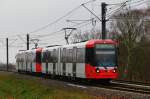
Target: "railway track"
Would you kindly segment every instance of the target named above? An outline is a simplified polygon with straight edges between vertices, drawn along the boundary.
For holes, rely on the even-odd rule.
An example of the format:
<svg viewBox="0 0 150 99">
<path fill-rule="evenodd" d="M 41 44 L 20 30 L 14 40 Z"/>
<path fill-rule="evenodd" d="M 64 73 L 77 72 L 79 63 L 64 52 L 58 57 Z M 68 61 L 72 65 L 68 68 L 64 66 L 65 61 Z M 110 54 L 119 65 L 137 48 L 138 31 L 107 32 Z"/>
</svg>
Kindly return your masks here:
<svg viewBox="0 0 150 99">
<path fill-rule="evenodd" d="M 89 81 L 89 82 L 82 80 L 83 81 L 78 80 L 78 81 L 66 79 L 52 78 L 52 80 L 62 81 L 70 84 L 67 85 L 73 86 L 76 87 L 74 86 L 79 86 L 80 88 L 91 87 L 95 87 L 108 89 L 115 90 L 130 92 L 145 94 L 149 94 L 150 96 L 150 85 L 142 83 L 129 82 L 128 80 L 128 82 L 124 81 L 114 81 L 116 80 L 110 81 L 110 84 L 107 83 L 106 85 L 105 83 L 93 82 Z M 48 80 L 49 78 L 48 76 L 48 78 L 46 77 Z"/>
<path fill-rule="evenodd" d="M 110 84 L 111 82 L 111 87 L 114 89 L 120 90 L 133 92 L 145 94 L 150 94 L 150 85 L 143 83 L 137 83 L 130 81 L 111 81 Z"/>
<path fill-rule="evenodd" d="M 97 81 L 96 84 L 94 82 L 80 81 L 77 82 L 69 81 L 71 84 L 75 84 L 71 86 L 77 86 L 81 88 L 85 88 L 86 86 L 89 87 L 95 87 L 109 89 L 122 91 L 131 92 L 143 94 L 149 94 L 150 96 L 150 85 L 145 84 L 147 85 L 144 84 L 146 83 L 138 83 L 138 84 L 134 82 L 129 82 L 123 81 L 119 82 L 121 81 L 111 81 L 110 84 L 98 83 Z"/>
<path fill-rule="evenodd" d="M 133 84 L 134 83 L 130 84 L 127 83 L 123 82 L 125 83 L 121 82 L 123 83 L 117 82 L 112 81 L 111 83 L 112 84 L 108 86 L 104 85 L 106 86 L 100 85 L 100 87 L 103 87 L 109 89 L 113 89 L 123 91 L 131 92 L 145 94 L 150 94 L 150 86 L 141 85 Z"/>
<path fill-rule="evenodd" d="M 97 81 L 96 84 L 90 82 L 84 81 L 86 82 L 82 81 L 84 82 L 70 82 L 76 85 L 73 86 L 78 86 L 82 88 L 85 88 L 85 86 L 95 87 L 109 89 L 122 91 L 131 92 L 143 94 L 149 94 L 150 96 L 150 85 L 146 85 L 143 83 L 138 84 L 136 83 L 135 85 L 135 82 L 131 82 L 121 81 L 122 82 L 116 81 L 111 81 L 110 84 L 98 83 Z"/>
<path fill-rule="evenodd" d="M 150 86 L 150 83 L 146 83 L 133 81 L 129 81 L 119 80 L 112 80 L 112 84 L 113 82 L 116 83 L 122 83 L 131 84 L 132 85 L 133 84 L 141 86 Z"/>
</svg>

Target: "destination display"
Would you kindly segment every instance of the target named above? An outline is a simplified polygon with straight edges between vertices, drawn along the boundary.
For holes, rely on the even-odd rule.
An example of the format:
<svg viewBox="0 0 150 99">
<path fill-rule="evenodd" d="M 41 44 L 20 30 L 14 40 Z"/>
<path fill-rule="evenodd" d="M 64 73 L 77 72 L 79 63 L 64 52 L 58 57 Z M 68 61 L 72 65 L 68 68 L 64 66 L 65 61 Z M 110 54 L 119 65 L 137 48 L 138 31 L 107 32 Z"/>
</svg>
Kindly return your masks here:
<svg viewBox="0 0 150 99">
<path fill-rule="evenodd" d="M 114 45 L 110 44 L 96 44 L 96 49 L 114 49 L 116 47 Z"/>
</svg>

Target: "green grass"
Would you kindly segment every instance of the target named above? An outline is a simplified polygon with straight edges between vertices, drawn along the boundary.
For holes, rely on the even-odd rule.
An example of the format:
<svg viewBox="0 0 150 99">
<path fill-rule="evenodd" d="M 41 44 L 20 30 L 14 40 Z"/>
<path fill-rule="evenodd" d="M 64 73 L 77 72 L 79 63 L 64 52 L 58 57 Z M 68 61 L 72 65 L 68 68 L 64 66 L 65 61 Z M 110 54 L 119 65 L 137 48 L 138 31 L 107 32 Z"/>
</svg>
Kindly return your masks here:
<svg viewBox="0 0 150 99">
<path fill-rule="evenodd" d="M 35 79 L 30 79 L 22 77 L 22 78 L 17 75 L 12 74 L 2 73 L 0 71 L 0 99 L 89 99 L 93 98 L 86 93 L 79 90 L 70 90 L 68 89 L 51 86 L 47 86 L 42 84 L 39 80 L 40 79 L 33 78 Z"/>
</svg>

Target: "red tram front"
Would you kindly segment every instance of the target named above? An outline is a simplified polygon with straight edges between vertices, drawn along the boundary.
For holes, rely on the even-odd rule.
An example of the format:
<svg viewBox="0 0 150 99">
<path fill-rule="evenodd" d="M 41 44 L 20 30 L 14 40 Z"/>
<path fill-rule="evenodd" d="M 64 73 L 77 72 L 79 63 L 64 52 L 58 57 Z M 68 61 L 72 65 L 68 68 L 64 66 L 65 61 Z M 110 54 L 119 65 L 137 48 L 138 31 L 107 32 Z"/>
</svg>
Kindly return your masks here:
<svg viewBox="0 0 150 99">
<path fill-rule="evenodd" d="M 86 78 L 91 79 L 116 79 L 118 77 L 117 66 L 117 55 L 118 57 L 117 51 L 118 53 L 117 48 L 117 42 L 116 42 L 112 40 L 90 40 L 86 45 L 86 55 L 85 66 Z"/>
</svg>

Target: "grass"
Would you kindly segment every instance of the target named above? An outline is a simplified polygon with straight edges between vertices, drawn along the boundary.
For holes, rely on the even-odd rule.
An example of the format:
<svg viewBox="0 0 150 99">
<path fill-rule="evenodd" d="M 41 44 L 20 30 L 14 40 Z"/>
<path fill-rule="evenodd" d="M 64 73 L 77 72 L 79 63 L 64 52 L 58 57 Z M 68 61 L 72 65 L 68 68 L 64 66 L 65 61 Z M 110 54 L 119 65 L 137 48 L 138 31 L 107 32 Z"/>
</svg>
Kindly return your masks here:
<svg viewBox="0 0 150 99">
<path fill-rule="evenodd" d="M 0 72 L 0 99 L 92 99 L 92 97 L 86 93 L 79 90 L 69 90 L 64 88 L 60 88 L 52 86 L 47 86 L 41 83 L 40 83 L 39 79 L 33 78 L 35 79 L 30 79 L 22 77 L 21 76 L 8 73 L 9 74 Z"/>
</svg>

